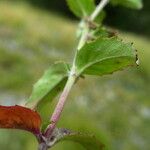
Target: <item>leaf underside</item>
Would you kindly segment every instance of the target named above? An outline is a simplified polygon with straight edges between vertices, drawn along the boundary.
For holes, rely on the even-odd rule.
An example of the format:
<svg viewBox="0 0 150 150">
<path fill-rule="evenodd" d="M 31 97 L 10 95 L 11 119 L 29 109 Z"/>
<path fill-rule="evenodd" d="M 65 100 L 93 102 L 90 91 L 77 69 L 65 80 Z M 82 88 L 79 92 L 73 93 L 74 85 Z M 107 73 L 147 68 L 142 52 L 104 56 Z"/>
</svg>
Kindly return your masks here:
<svg viewBox="0 0 150 150">
<path fill-rule="evenodd" d="M 105 145 L 100 143 L 100 141 L 95 138 L 95 137 L 91 135 L 87 135 L 81 134 L 72 133 L 72 134 L 65 136 L 64 137 L 62 140 L 63 141 L 71 141 L 76 142 L 80 144 L 87 150 L 104 150 L 105 146 Z"/>
<path fill-rule="evenodd" d="M 0 128 L 15 129 L 20 129 L 29 131 L 33 133 L 34 134 L 38 134 L 40 133 L 41 119 L 38 113 L 32 110 L 25 107 L 19 106 L 15 105 L 17 106 L 0 106 Z"/>
<path fill-rule="evenodd" d="M 59 128 L 61 129 L 56 129 L 53 136 L 54 138 L 53 140 L 56 142 L 51 141 L 50 143 L 51 147 L 57 143 L 60 142 L 66 141 L 70 141 L 81 144 L 86 150 L 104 150 L 106 148 L 103 140 L 102 139 L 98 139 L 94 136 L 90 134 L 85 134 L 77 132 L 74 132 L 67 129 Z"/>
</svg>

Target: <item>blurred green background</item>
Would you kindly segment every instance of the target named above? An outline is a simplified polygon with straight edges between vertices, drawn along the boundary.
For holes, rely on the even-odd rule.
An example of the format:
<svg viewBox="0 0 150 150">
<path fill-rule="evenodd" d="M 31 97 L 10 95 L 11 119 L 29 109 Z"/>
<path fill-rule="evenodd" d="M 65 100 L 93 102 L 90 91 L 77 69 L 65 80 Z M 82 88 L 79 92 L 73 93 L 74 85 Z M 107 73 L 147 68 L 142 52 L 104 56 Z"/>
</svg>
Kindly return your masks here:
<svg viewBox="0 0 150 150">
<path fill-rule="evenodd" d="M 150 34 L 150 5 L 150 1 L 144 0 L 145 6 L 143 10 L 138 11 L 127 9 L 121 7 L 113 8 L 109 6 L 106 9 L 108 15 L 105 24 L 115 28 L 123 29 L 118 32 L 125 41 L 133 42 L 138 51 L 140 60 L 140 66 L 136 68 L 128 68 L 121 72 L 114 73 L 113 75 L 104 76 L 100 78 L 87 76 L 86 79 L 81 79 L 74 87 L 68 99 L 68 102 L 59 123 L 59 127 L 66 127 L 73 130 L 84 131 L 88 133 L 94 133 L 99 139 L 103 139 L 111 150 L 149 150 L 150 146 L 149 142 L 150 136 L 150 88 L 150 69 L 149 65 L 150 61 L 150 42 L 149 38 Z M 66 6 L 65 1 L 51 0 L 20 0 L 16 1 L 0 0 L 0 105 L 6 105 L 23 104 L 30 94 L 32 89 L 32 85 L 36 82 L 43 73 L 45 69 L 49 67 L 54 61 L 63 60 L 71 62 L 74 54 L 74 45 L 76 44 L 75 35 L 77 24 L 76 18 L 73 18 Z M 21 131 L 11 130 L 4 130 L 0 129 L 0 150 L 32 150 L 37 149 L 37 144 L 35 138 L 29 133 Z M 81 146 L 77 144 L 69 142 L 63 142 L 52 148 L 52 150 L 84 150 Z M 52 112 L 58 98 L 56 98 L 51 107 Z"/>
</svg>

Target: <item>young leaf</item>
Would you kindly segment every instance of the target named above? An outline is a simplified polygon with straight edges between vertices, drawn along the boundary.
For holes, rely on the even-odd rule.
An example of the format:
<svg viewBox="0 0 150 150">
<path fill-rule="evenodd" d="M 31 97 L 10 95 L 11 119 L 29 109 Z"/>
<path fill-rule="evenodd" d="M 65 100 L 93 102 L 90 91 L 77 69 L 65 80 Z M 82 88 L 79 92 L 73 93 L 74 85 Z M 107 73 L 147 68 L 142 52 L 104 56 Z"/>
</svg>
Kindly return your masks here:
<svg viewBox="0 0 150 150">
<path fill-rule="evenodd" d="M 41 119 L 38 113 L 32 110 L 25 107 L 19 106 L 15 105 L 17 106 L 0 106 L 0 128 L 20 129 L 29 131 L 33 133 L 34 134 L 38 134 L 40 133 Z"/>
<path fill-rule="evenodd" d="M 51 102 L 56 95 L 61 91 L 65 84 L 68 76 L 69 69 L 67 64 L 63 62 L 59 62 L 51 66 L 50 67 L 44 74 L 40 79 L 34 86 L 33 91 L 30 97 L 27 101 L 26 105 L 27 107 L 36 109 L 40 114 L 43 120 L 48 119 L 47 117 L 48 117 L 50 110 L 49 111 Z"/>
<path fill-rule="evenodd" d="M 76 64 L 76 70 L 78 75 L 82 74 L 95 75 L 103 75 L 113 73 L 113 72 L 124 68 L 131 65 L 134 65 L 136 61 L 136 55 L 134 50 L 133 49 L 131 44 L 125 44 L 120 40 L 115 37 L 109 38 L 101 38 L 102 37 L 99 38 L 93 42 L 86 43 L 80 50 L 81 51 L 78 51 L 75 64 Z"/>
<path fill-rule="evenodd" d="M 84 134 L 77 132 L 73 132 L 67 129 L 62 129 L 64 128 L 57 129 L 57 127 L 53 133 L 53 138 L 49 143 L 49 147 L 51 147 L 55 145 L 56 143 L 64 141 L 70 141 L 81 144 L 86 150 L 104 150 L 105 148 L 105 146 L 102 141 L 103 141 L 102 139 L 100 140 L 96 139 L 95 136 L 94 136 L 90 134 Z"/>
<path fill-rule="evenodd" d="M 71 11 L 78 17 L 80 17 L 80 18 L 89 16 L 95 8 L 95 5 L 94 0 L 67 0 L 68 5 Z"/>
<path fill-rule="evenodd" d="M 116 35 L 115 31 L 107 29 L 104 27 L 100 27 L 102 26 L 98 27 L 97 28 L 97 29 L 91 32 L 91 36 L 95 39 L 100 38 L 108 38 L 112 37 Z"/>
<path fill-rule="evenodd" d="M 114 5 L 120 5 L 130 8 L 137 9 L 141 9 L 143 7 L 142 0 L 111 0 L 111 3 Z"/>
</svg>

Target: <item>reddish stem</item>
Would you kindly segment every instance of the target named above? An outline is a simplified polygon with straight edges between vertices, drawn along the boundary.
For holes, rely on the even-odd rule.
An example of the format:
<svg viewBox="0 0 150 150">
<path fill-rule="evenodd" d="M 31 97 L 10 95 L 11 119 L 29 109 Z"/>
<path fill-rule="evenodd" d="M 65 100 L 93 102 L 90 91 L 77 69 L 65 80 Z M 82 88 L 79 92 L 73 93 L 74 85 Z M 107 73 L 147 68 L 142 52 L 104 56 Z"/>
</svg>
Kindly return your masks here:
<svg viewBox="0 0 150 150">
<path fill-rule="evenodd" d="M 58 102 L 52 115 L 50 121 L 51 123 L 47 128 L 45 132 L 45 137 L 50 138 L 54 129 L 55 129 L 57 123 L 60 117 L 63 110 L 64 106 L 66 102 L 66 100 L 68 96 L 72 86 L 73 86 L 74 83 L 76 78 L 74 75 L 70 75 L 70 77 L 69 77 L 64 89 L 60 97 Z"/>
</svg>

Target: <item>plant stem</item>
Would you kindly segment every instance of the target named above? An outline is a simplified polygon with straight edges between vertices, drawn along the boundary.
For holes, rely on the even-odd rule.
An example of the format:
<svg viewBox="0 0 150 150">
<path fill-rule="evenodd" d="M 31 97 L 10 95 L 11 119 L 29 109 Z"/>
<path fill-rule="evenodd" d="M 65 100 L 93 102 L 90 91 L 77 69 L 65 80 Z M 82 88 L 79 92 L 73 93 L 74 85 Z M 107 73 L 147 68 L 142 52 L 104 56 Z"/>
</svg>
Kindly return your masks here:
<svg viewBox="0 0 150 150">
<path fill-rule="evenodd" d="M 61 115 L 63 109 L 66 102 L 66 100 L 73 85 L 75 81 L 76 77 L 75 75 L 71 73 L 66 84 L 64 89 L 60 97 L 58 102 L 52 115 L 50 121 L 51 123 L 48 127 L 45 133 L 45 135 L 47 138 L 50 137 L 50 136 L 55 128 L 58 121 Z"/>
<path fill-rule="evenodd" d="M 94 20 L 103 9 L 108 3 L 110 0 L 101 0 L 99 4 L 97 6 L 95 10 L 90 17 L 90 21 L 94 21 Z"/>
<path fill-rule="evenodd" d="M 86 24 L 84 25 L 85 27 L 82 34 L 81 38 L 77 47 L 78 52 L 79 51 L 86 41 L 89 30 Z"/>
<path fill-rule="evenodd" d="M 94 11 L 88 19 L 89 22 L 93 22 L 94 20 L 103 9 L 108 3 L 110 0 L 101 0 L 100 3 L 99 3 Z M 79 50 L 84 44 L 86 42 L 89 30 L 89 26 L 85 23 L 84 22 L 84 27 L 82 35 L 79 43 L 77 49 Z"/>
<path fill-rule="evenodd" d="M 73 85 L 76 79 L 75 63 L 75 61 L 76 55 L 73 61 L 73 63 L 70 74 L 68 78 L 67 82 L 61 95 L 60 96 L 59 100 L 51 117 L 50 121 L 51 123 L 47 128 L 45 132 L 45 137 L 50 138 L 50 136 L 55 128 L 57 123 L 58 122 L 64 107 L 66 102 L 66 100 Z M 84 45 L 86 38 L 86 37 L 88 33 L 88 29 L 86 28 L 83 32 L 81 38 L 77 47 L 77 51 L 78 50 Z"/>
<path fill-rule="evenodd" d="M 76 70 L 75 65 L 75 61 L 76 55 L 73 62 L 73 65 L 69 76 L 67 82 L 61 95 L 60 96 L 59 100 L 51 117 L 50 121 L 51 123 L 47 128 L 44 135 L 47 139 L 51 139 L 50 138 L 55 128 L 57 123 L 59 120 L 64 107 L 68 96 L 71 89 L 76 79 L 77 78 L 75 68 Z M 109 1 L 110 0 L 101 0 L 101 1 L 96 8 L 92 14 L 89 18 L 89 21 L 94 21 L 94 20 L 98 14 L 99 14 Z M 88 24 L 86 23 L 85 22 L 84 27 L 81 38 L 80 39 L 79 43 L 77 47 L 77 50 L 80 50 L 82 46 L 83 46 L 87 39 L 88 34 L 90 30 Z M 44 148 L 39 150 L 45 150 L 47 149 L 43 149 L 46 147 L 42 147 Z"/>
</svg>

